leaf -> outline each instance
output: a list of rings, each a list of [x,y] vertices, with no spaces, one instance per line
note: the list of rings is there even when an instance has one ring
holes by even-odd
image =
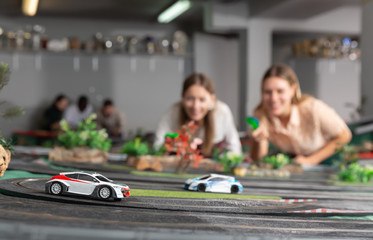
[[[167,133],[166,135],[165,133],[165,138],[175,138],[179,136],[179,133]]]
[[[24,109],[21,107],[13,106],[8,108],[2,112],[1,116],[5,118],[10,118],[22,115],[24,114]]]
[[[10,70],[8,64],[6,64],[3,62],[1,62],[0,65],[0,91],[9,83],[10,77]]]

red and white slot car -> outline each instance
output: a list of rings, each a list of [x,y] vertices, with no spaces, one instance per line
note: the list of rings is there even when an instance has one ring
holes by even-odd
[[[106,200],[110,199],[119,200],[126,197],[130,196],[130,189],[127,185],[114,183],[113,181],[100,174],[96,173],[76,172],[65,172],[53,177],[45,184],[45,192],[50,194],[57,195],[78,195],[89,196],[95,198]]]

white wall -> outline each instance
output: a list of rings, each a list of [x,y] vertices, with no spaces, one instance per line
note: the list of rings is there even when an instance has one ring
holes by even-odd
[[[341,34],[359,34],[361,31],[361,7],[342,7],[306,20],[295,20],[261,19],[259,18],[251,19],[248,23],[249,34],[248,39],[248,63],[247,108],[247,115],[251,114],[255,107],[260,101],[260,83],[262,76],[267,68],[272,64],[272,35],[274,31],[279,32],[283,31],[288,32],[312,32],[330,34],[336,33]]]
[[[237,38],[232,38],[228,39],[222,36],[200,33],[196,33],[193,37],[194,52],[193,53],[195,59],[194,68],[197,72],[202,72],[209,76],[213,81],[215,85],[217,98],[228,104],[233,114],[237,126],[238,124],[239,95],[238,74],[238,42]]]
[[[361,33],[361,7],[357,6],[351,6],[341,7],[321,14],[311,18],[299,20],[270,19],[260,18],[251,18],[247,14],[247,9],[242,5],[237,4],[234,9],[238,14],[232,17],[232,8],[225,8],[224,4],[210,2],[207,8],[205,23],[206,30],[214,32],[230,31],[243,28],[247,30],[247,50],[239,54],[246,54],[247,62],[246,72],[239,77],[241,81],[246,81],[246,101],[245,105],[246,113],[242,116],[249,116],[260,101],[260,87],[262,75],[265,71],[272,63],[272,35],[274,31],[279,32],[283,31],[288,32],[310,32],[330,34],[336,33],[353,34],[357,35]]]
[[[187,74],[184,70],[185,65],[192,61],[192,57],[160,56],[148,56],[142,55],[132,56],[121,54],[87,54],[81,53],[75,55],[71,53],[30,53],[0,50],[0,60],[9,63],[12,70],[10,84],[4,88],[0,95],[0,100],[6,100],[10,103],[25,107],[26,115],[9,122],[0,118],[0,125],[4,136],[9,136],[14,129],[24,130],[35,129],[44,109],[51,103],[56,95],[63,92],[74,102],[81,93],[88,96],[95,107],[99,107],[103,98],[112,98],[115,104],[125,113],[127,122],[127,130],[133,132],[140,128],[144,131],[154,131],[161,115],[171,104],[180,98],[181,83]],[[140,37],[150,34],[157,37],[161,37],[172,34],[175,29],[174,26],[156,25],[152,26],[144,24],[72,19],[19,18],[21,19],[1,19],[1,25],[6,29],[22,29],[26,23],[37,23],[46,27],[46,33],[51,37],[77,36],[83,39],[89,39],[95,32],[100,31],[105,35],[112,35],[119,34],[130,35],[135,34]],[[77,72],[73,66],[74,57],[80,61],[80,68]],[[98,69],[92,69],[92,59],[98,59]],[[41,64],[40,69],[36,66],[39,58]]]
[[[361,98],[361,90],[360,61],[352,61],[345,59],[292,59],[290,64],[294,69],[298,76],[302,90],[305,93],[310,94],[323,101],[331,107],[347,122],[356,121],[358,117],[356,113],[356,109],[359,105]]]
[[[363,6],[362,27],[361,48],[362,52],[362,95],[366,98],[366,102],[364,106],[364,112],[365,116],[373,116],[373,99],[372,95],[373,83],[373,70],[372,66],[373,58],[373,50],[372,46],[373,40],[373,28],[372,30],[373,16],[372,14],[373,10],[373,2],[369,1],[366,1],[364,7]]]

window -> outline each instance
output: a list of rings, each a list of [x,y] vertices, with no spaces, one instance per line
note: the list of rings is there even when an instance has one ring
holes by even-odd
[[[78,179],[78,174],[66,174],[65,176],[72,179]]]
[[[207,176],[203,176],[198,179],[200,180],[204,180],[210,177],[210,175],[205,175]]]
[[[95,180],[92,176],[84,174],[79,174],[79,178],[78,179],[86,181],[89,181],[94,182]]]
[[[211,178],[210,181],[224,181],[225,179],[224,178],[216,177],[215,178]]]
[[[101,175],[96,175],[96,178],[100,180],[101,181],[107,182],[111,182],[111,180],[110,180],[105,177]]]

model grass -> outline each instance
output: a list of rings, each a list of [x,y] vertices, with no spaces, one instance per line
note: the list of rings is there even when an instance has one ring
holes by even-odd
[[[16,170],[7,170],[4,175],[1,179],[2,180],[8,179],[23,178],[50,178],[51,176],[52,175],[43,174],[39,174],[31,173],[26,171]]]
[[[163,172],[159,172],[141,171],[131,171],[132,176],[133,175],[151,177],[157,177],[174,178],[194,178],[199,176],[201,175],[193,174],[182,174]]]
[[[180,198],[203,199],[281,199],[281,197],[273,196],[264,196],[248,195],[244,195],[217,193],[192,192],[186,191],[174,191],[154,190],[132,189],[131,190],[131,195],[135,197],[139,196],[150,197],[163,197],[168,198],[166,197]]]

